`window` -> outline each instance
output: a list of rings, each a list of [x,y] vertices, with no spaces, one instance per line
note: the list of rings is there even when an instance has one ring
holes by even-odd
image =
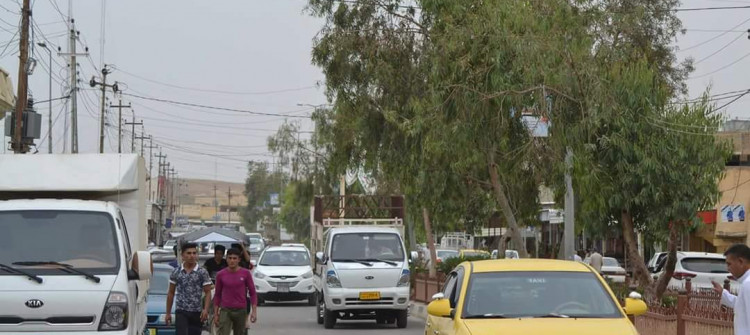
[[[132,258],[132,250],[127,229],[125,220],[124,219],[121,212],[118,211],[119,220],[118,224],[120,227],[122,235],[122,240],[125,245],[124,248],[127,260],[130,261]]]
[[[612,258],[607,257],[603,258],[603,266],[612,267],[618,267],[620,266],[617,260],[613,258]]]
[[[311,263],[307,252],[303,251],[266,251],[260,260],[259,265],[266,266],[309,266]]]
[[[452,292],[456,285],[457,279],[457,273],[455,272],[451,272],[447,281],[445,282],[442,293],[443,293],[445,298],[450,298]]]
[[[400,237],[398,234],[390,233],[342,233],[334,236],[332,246],[331,257],[333,261],[348,260],[360,260],[375,259],[393,261],[404,261],[404,254]]]
[[[611,295],[607,292],[593,273],[587,272],[520,272],[503,272],[473,273],[467,289],[464,310],[464,318],[478,315],[495,314],[506,317],[532,317],[559,314],[579,318],[618,318],[623,317]]]
[[[5,211],[0,213],[0,245],[3,250],[0,254],[0,263],[11,265],[15,262],[26,261],[55,261],[68,264],[94,274],[104,274],[117,273],[120,255],[114,220],[108,213],[102,212],[49,210],[30,210],[26,211]],[[22,268],[32,273],[57,275],[66,273],[59,269],[39,266],[31,266]],[[3,270],[0,275],[8,275]]]
[[[728,269],[724,259],[718,258],[685,258],[681,260],[682,267],[686,270],[695,272],[708,273],[729,273]]]
[[[462,289],[462,285],[464,280],[464,274],[465,272],[463,267],[459,267],[456,271],[456,279],[453,291],[450,294],[450,296],[445,296],[450,298],[450,302],[451,308],[455,308],[458,304],[460,296],[460,293]]]

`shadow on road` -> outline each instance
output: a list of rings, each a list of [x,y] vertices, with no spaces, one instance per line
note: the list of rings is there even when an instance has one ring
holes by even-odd
[[[283,302],[265,301],[261,308],[274,307],[308,307],[313,308],[316,306],[308,306],[306,299],[305,301],[289,302]]]

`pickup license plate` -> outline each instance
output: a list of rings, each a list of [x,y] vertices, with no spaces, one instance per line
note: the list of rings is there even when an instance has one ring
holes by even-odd
[[[381,297],[380,292],[360,292],[359,295],[359,299],[362,300],[380,300]]]
[[[288,283],[278,283],[277,286],[277,292],[282,293],[288,293],[289,291],[289,287]]]
[[[157,330],[153,328],[149,328],[148,331],[149,331],[149,335],[155,335],[157,334]]]

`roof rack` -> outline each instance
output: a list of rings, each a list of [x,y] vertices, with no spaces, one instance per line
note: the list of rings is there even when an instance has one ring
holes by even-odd
[[[382,227],[398,227],[403,226],[403,218],[324,218],[322,223],[324,227],[358,226],[369,225],[376,225]]]

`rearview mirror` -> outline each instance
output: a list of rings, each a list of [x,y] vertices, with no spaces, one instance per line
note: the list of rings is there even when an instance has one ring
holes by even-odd
[[[131,265],[131,269],[132,271],[128,277],[129,279],[134,280],[147,280],[151,278],[153,271],[153,264],[150,253],[146,251],[137,251],[133,257]]]
[[[646,313],[648,309],[647,305],[645,303],[641,298],[640,294],[636,292],[631,292],[627,299],[626,297],[624,309],[627,315],[639,316]]]
[[[325,260],[324,253],[322,252],[316,252],[315,256],[318,263],[324,264],[326,263]]]
[[[438,299],[429,303],[427,307],[427,311],[429,315],[439,317],[447,317],[445,318],[451,317],[451,310],[450,303],[448,299]]]

